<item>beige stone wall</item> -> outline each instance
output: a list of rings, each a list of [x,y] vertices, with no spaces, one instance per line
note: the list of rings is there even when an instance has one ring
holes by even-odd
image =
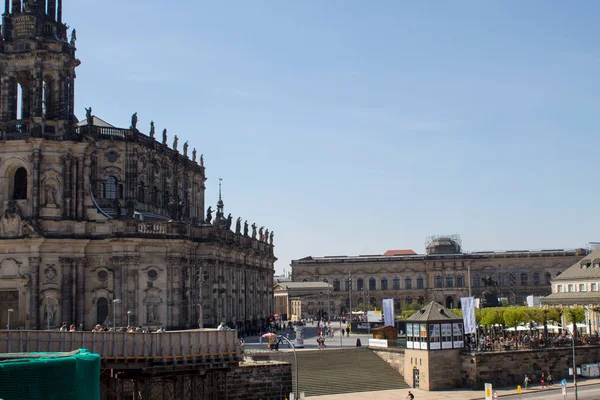
[[[372,348],[373,352],[385,361],[403,376],[404,376],[405,360],[405,349],[394,349],[378,350]]]

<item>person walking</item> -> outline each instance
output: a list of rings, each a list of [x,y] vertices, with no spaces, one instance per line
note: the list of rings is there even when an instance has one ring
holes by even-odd
[[[542,371],[540,381],[542,389],[545,389],[546,387],[546,380],[545,375]]]
[[[553,386],[554,382],[553,383],[553,378],[551,374],[551,372],[549,372],[547,376],[546,381],[549,386]]]
[[[414,396],[411,392],[412,391],[409,391],[405,399],[406,400],[414,400],[415,397]]]
[[[530,387],[531,382],[531,378],[526,374],[524,378],[523,385],[525,389],[529,389]]]

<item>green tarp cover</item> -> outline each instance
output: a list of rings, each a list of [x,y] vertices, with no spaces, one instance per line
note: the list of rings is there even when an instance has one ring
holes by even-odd
[[[15,354],[13,359],[10,354],[0,356],[4,360],[0,362],[0,399],[5,400],[63,400],[67,399],[80,400],[100,400],[100,375],[101,359],[100,355],[93,354],[84,348],[76,352],[66,353],[39,353]]]

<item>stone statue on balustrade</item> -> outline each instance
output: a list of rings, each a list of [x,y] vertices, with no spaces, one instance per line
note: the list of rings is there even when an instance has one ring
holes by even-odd
[[[270,245],[273,245],[274,233],[275,232],[271,231],[270,236]]]
[[[264,240],[262,240],[266,243],[268,243],[269,234],[269,230],[267,229],[266,228],[264,236]]]
[[[238,234],[242,233],[241,232],[241,217],[238,217],[236,221],[235,233]]]
[[[151,121],[150,126],[150,132],[149,134],[150,138],[154,138],[155,136],[155,126],[153,121]]]
[[[252,229],[252,239],[256,239],[257,233],[257,227],[256,223],[254,223],[251,225]]]
[[[130,129],[135,130],[137,129],[137,124],[138,120],[137,113],[136,111],[131,117],[131,125]]]
[[[183,153],[184,157],[187,157],[188,149],[188,141],[186,141],[183,146]]]
[[[86,117],[87,125],[89,126],[93,126],[93,122],[92,107],[90,106],[89,108],[85,108],[86,112]]]
[[[211,206],[209,206],[206,213],[206,217],[205,222],[209,224],[211,223],[212,219],[212,214],[213,210],[212,210]]]
[[[176,134],[174,137],[173,146],[173,150],[177,151],[178,143],[178,137]]]
[[[247,220],[244,223],[244,232],[243,234],[244,236],[248,236],[249,232],[249,228]]]
[[[229,213],[226,220],[226,226],[227,230],[230,230],[232,225],[232,217],[231,213]]]
[[[197,153],[195,147],[192,152],[192,161],[195,162],[196,162],[196,157]]]
[[[167,129],[165,129],[167,128],[163,129],[162,136],[162,144],[166,145],[167,143]]]

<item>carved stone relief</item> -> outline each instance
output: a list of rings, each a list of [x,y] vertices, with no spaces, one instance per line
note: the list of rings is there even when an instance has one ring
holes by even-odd
[[[52,283],[57,284],[57,272],[55,268],[54,269],[54,264],[48,264],[44,271],[44,283]]]

